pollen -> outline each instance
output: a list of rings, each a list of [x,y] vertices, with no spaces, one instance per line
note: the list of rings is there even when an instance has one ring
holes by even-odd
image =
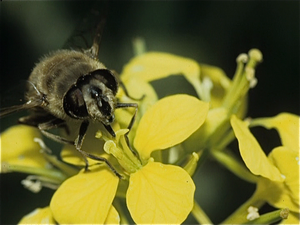
[[[248,211],[247,220],[251,221],[260,217],[259,213],[258,212],[258,208],[251,206],[250,206],[247,211]]]
[[[243,63],[247,63],[248,59],[248,55],[244,53],[241,54],[237,57],[236,62],[238,63],[242,62]]]
[[[255,76],[255,70],[252,68],[246,67],[245,69],[246,73],[246,77],[249,82],[249,86],[250,88],[254,88],[256,85],[258,81],[257,80]]]
[[[255,61],[260,62],[262,61],[263,57],[261,51],[257,49],[251,49],[248,54],[249,54],[250,58],[253,58]]]
[[[41,182],[37,180],[38,181],[33,181],[29,179],[24,179],[26,180],[22,180],[21,183],[22,185],[23,183],[23,186],[34,193],[38,193],[42,188],[42,186]]]

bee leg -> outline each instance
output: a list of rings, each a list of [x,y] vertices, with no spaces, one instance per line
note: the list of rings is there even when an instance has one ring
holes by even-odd
[[[116,137],[116,135],[114,131],[110,125],[107,125],[103,124],[107,131],[114,137]]]
[[[103,157],[97,156],[94,155],[84,151],[81,149],[84,138],[86,134],[87,129],[89,125],[89,123],[86,119],[86,121],[83,121],[80,127],[79,134],[75,141],[75,146],[77,151],[81,153],[84,159],[86,164],[85,167],[85,171],[89,170],[88,169],[89,164],[87,158],[90,158],[99,161],[104,162],[110,169],[113,173],[121,179],[122,177],[122,175],[118,173],[115,169],[107,159]]]
[[[129,141],[128,135],[130,131],[134,124],[136,116],[138,109],[138,104],[136,103],[117,103],[116,109],[117,108],[126,108],[131,107],[135,108],[135,111],[133,117],[132,117],[130,122],[127,128],[130,130],[125,134],[125,137],[124,135],[127,144],[129,148],[135,156],[139,159],[139,155],[138,152],[133,149],[132,148]]]
[[[41,132],[42,134],[48,138],[49,138],[57,142],[64,144],[69,144],[74,145],[74,141],[72,141],[65,139],[65,138],[58,135],[53,134],[47,131],[48,130],[64,126],[66,126],[65,121],[58,119],[54,119],[47,122],[41,123],[38,124],[37,127]]]

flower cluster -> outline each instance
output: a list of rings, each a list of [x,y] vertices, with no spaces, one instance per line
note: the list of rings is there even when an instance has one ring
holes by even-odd
[[[38,192],[42,186],[52,187],[56,190],[48,207],[38,209],[22,218],[20,223],[77,224],[81,223],[90,224],[126,223],[171,224],[183,224],[190,212],[199,223],[212,223],[195,199],[195,191],[201,192],[201,186],[196,190],[193,178],[194,171],[207,160],[208,156],[212,157],[240,178],[256,184],[257,187],[251,198],[242,205],[223,222],[232,224],[251,223],[269,223],[279,221],[286,224],[299,222],[299,116],[284,112],[270,118],[245,118],[247,107],[247,97],[249,89],[256,86],[255,68],[262,59],[260,50],[253,49],[247,54],[238,55],[236,73],[231,81],[222,70],[216,67],[198,63],[191,59],[160,52],[146,52],[135,57],[124,67],[121,77],[131,96],[146,96],[139,101],[130,99],[120,90],[118,97],[120,102],[136,101],[139,106],[135,122],[130,130],[126,128],[131,120],[132,112],[128,109],[119,109],[115,111],[116,120],[113,125],[117,137],[113,138],[98,124],[94,124],[86,135],[82,149],[92,154],[106,158],[122,177],[120,180],[105,164],[89,159],[89,171],[83,169],[85,162],[72,145],[65,145],[60,152],[60,157],[55,156],[43,142],[37,129],[21,125],[12,127],[1,134],[1,172],[23,172],[31,175],[22,183],[31,190]],[[155,81],[160,81],[171,75],[182,76],[194,87],[196,96],[186,95],[182,89],[177,94],[164,97],[159,99],[156,91],[151,84]],[[261,126],[267,129],[276,129],[281,139],[281,146],[275,147],[267,157],[250,129],[256,126]],[[237,138],[242,162],[230,153],[229,144]],[[259,216],[259,208],[267,202],[277,210]],[[68,138],[74,138],[77,131],[73,130]]]

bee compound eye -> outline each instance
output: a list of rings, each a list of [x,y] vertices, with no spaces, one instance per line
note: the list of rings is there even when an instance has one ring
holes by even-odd
[[[114,75],[110,70],[106,69],[99,69],[92,72],[91,71],[91,76],[101,82],[108,88],[112,91],[115,96],[118,90],[118,83],[115,76]]]
[[[65,111],[70,117],[75,118],[84,118],[88,117],[88,112],[86,108],[86,105],[84,100],[83,95],[80,89],[74,86],[66,93],[66,94],[63,100],[63,106]]]

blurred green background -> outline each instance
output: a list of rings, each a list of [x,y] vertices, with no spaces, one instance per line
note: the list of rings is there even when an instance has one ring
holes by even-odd
[[[252,117],[273,116],[283,111],[299,114],[299,1],[293,1],[121,1],[112,1],[109,3],[107,20],[100,49],[100,59],[107,67],[122,72],[122,67],[133,56],[132,45],[132,38],[139,36],[145,38],[148,50],[167,52],[195,59],[196,61],[217,66],[223,69],[230,78],[235,70],[235,58],[241,53],[255,47],[260,49],[264,56],[264,60],[257,70],[258,85],[250,91],[248,115]],[[5,98],[7,91],[20,80],[26,80],[35,64],[40,57],[51,51],[61,48],[73,32],[76,26],[88,12],[92,8],[100,8],[104,5],[100,2],[84,1],[34,1],[30,2],[22,1],[1,2],[1,46],[0,50],[1,80],[1,99]],[[214,162],[207,162],[197,173],[198,178],[196,199],[211,218],[214,223],[219,223],[251,195],[256,187],[240,180]],[[31,193],[23,188],[19,181],[27,176],[21,174],[6,174],[1,176],[1,205],[0,224],[16,224],[23,215],[28,213],[37,207],[44,207],[48,205],[53,192],[45,188],[38,194]],[[264,130],[256,130],[257,134],[261,134],[262,147],[268,151],[279,143],[275,132],[270,132],[270,136],[265,136]],[[17,116],[12,116],[1,119],[1,129],[15,123]],[[194,219],[188,218],[187,223],[194,223]]]

